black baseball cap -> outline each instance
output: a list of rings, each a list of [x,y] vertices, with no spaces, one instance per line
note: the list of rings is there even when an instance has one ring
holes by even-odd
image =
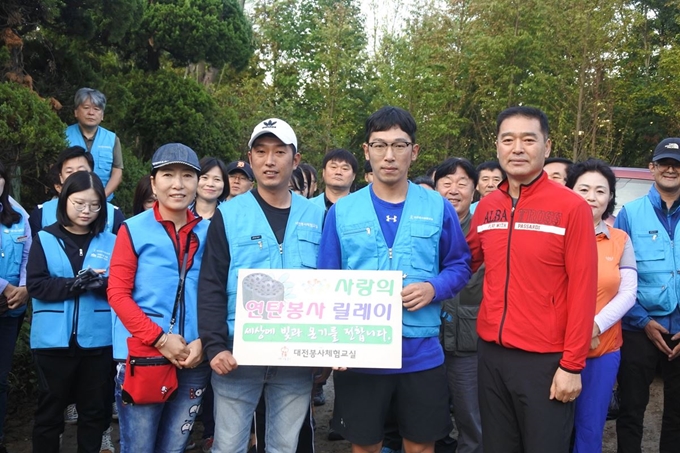
[[[227,165],[227,175],[228,175],[235,171],[239,171],[243,173],[247,176],[250,181],[254,181],[254,174],[251,167],[247,162],[240,160],[232,162]]]
[[[674,137],[663,139],[657,146],[654,151],[652,161],[656,162],[657,161],[663,159],[670,158],[680,162],[680,138]]]

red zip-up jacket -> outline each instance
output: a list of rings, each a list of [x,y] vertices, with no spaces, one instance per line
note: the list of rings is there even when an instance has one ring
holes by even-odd
[[[597,252],[591,209],[581,196],[547,178],[546,173],[542,172],[531,184],[520,186],[520,195],[514,204],[508,192],[508,181],[504,181],[497,190],[481,200],[475,212],[467,239],[471,251],[473,273],[484,262],[486,266],[482,300],[477,323],[477,332],[482,339],[505,347],[540,353],[562,353],[560,368],[576,374],[583,369],[590,345],[597,293]]]

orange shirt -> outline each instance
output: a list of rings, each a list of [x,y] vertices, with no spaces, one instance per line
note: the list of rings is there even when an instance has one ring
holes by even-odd
[[[609,227],[609,238],[603,233],[597,234],[598,268],[596,314],[600,312],[618,293],[621,281],[620,269],[619,267],[628,235],[620,229]],[[600,336],[600,343],[598,347],[589,351],[588,358],[599,357],[603,355],[620,349],[622,343],[621,322],[620,320]]]

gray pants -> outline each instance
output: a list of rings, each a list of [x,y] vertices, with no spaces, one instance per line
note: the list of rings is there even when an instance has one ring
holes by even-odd
[[[458,453],[482,453],[482,433],[478,394],[478,379],[477,374],[478,360],[476,355],[465,357],[457,357],[447,353],[445,361],[449,391],[452,399],[453,409],[453,414],[458,433]]]

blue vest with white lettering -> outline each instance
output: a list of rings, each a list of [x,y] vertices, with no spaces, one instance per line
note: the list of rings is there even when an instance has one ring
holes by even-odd
[[[388,248],[367,187],[340,199],[335,205],[336,227],[342,253],[342,268],[354,270],[400,270],[403,275],[403,286],[416,282],[422,282],[439,274],[439,242],[442,231],[444,210],[443,199],[439,193],[409,183],[409,188],[392,249]],[[441,322],[440,315],[441,308],[439,303],[432,303],[414,312],[402,309],[404,337],[417,338],[433,337],[438,335]]]
[[[57,215],[56,215],[58,203],[58,199],[55,198],[46,202],[41,205],[42,215],[41,225],[44,228],[57,222]],[[111,233],[113,228],[114,220],[114,215],[116,207],[110,203],[107,202],[107,220],[105,226],[104,231]]]
[[[636,256],[638,279],[637,299],[641,306],[645,308],[650,316],[662,316],[667,315],[674,311],[678,305],[680,296],[680,247],[675,247],[666,229],[658,219],[649,195],[628,203],[625,207],[628,218],[632,220],[630,224],[630,236]],[[676,240],[680,238],[680,222],[676,227],[674,234]]]
[[[286,227],[283,244],[279,245],[266,217],[259,204],[250,191],[218,206],[224,221],[231,261],[227,281],[228,314],[227,319],[229,338],[233,340],[236,305],[236,294],[239,269],[316,269],[324,215],[325,211],[298,194],[292,193],[290,212]]]
[[[0,224],[0,277],[8,281],[8,283],[14,286],[18,286],[20,281],[20,271],[26,237],[25,232],[25,217],[22,211],[15,209],[21,216],[21,220],[9,227]],[[20,307],[12,310],[8,310],[3,316],[8,317],[17,317],[26,311],[26,304]]]
[[[88,291],[78,296],[62,301],[44,301],[33,298],[33,316],[31,328],[31,349],[68,348],[70,340],[73,334],[80,348],[94,348],[110,346],[112,342],[111,329],[111,309],[105,296]],[[64,250],[60,239],[45,231],[38,232],[45,255],[50,277],[74,278],[72,266]],[[109,263],[116,236],[110,233],[103,232],[92,238],[84,259],[83,268],[105,269],[108,276]]]
[[[132,297],[146,315],[166,332],[169,328],[179,283],[180,271],[178,256],[184,256],[184,250],[178,253],[175,244],[162,224],[155,219],[154,210],[149,209],[125,221],[130,237],[131,243],[138,258]],[[192,230],[198,241],[198,246],[191,265],[186,271],[184,293],[176,313],[176,322],[172,333],[181,334],[188,343],[198,338],[197,309],[197,291],[198,277],[205,245],[205,240],[209,222],[202,219]],[[117,360],[125,360],[127,356],[127,338],[131,335],[114,311],[113,316],[113,357]]]
[[[96,167],[92,170],[100,177],[104,188],[109,181],[113,164],[113,154],[115,143],[116,134],[100,126],[99,126],[90,150]],[[71,146],[80,146],[87,150],[87,147],[78,123],[69,126],[66,130],[66,138]]]

